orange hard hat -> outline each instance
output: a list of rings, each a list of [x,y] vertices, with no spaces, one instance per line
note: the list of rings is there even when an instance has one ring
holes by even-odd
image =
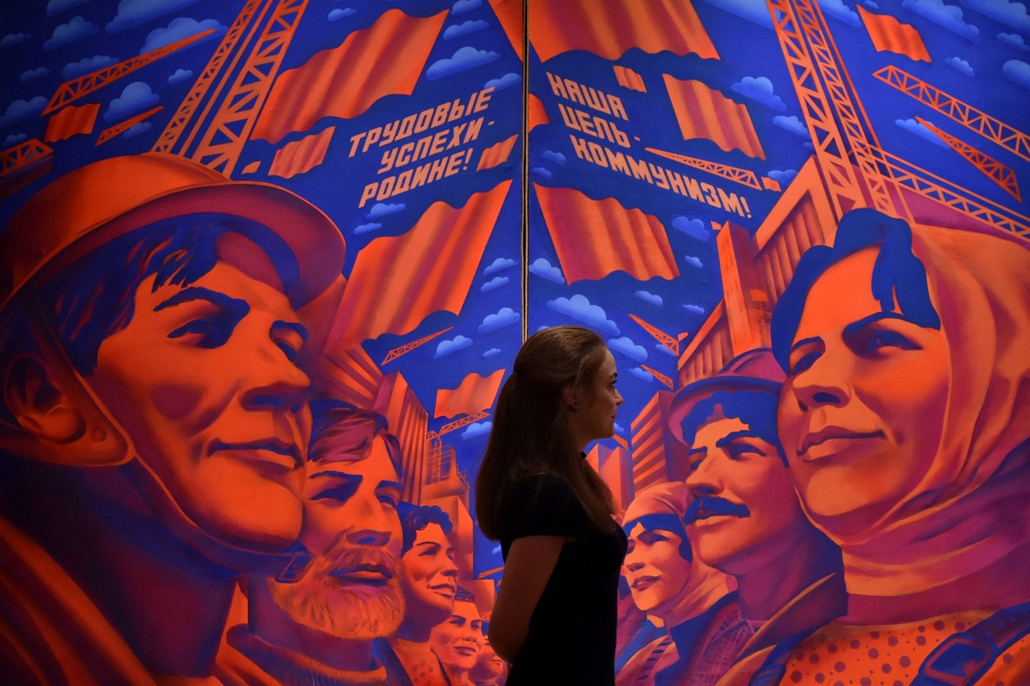
[[[218,213],[247,219],[268,228],[286,244],[297,262],[297,283],[288,285],[286,294],[296,311],[307,310],[319,325],[329,326],[342,288],[345,242],[337,226],[321,210],[297,195],[275,185],[251,181],[235,181],[188,159],[161,153],[147,153],[93,162],[58,178],[39,191],[14,216],[0,235],[0,315],[22,296],[32,298],[33,290],[96,249],[133,231],[167,219],[199,213]],[[46,462],[77,467],[121,467],[148,504],[178,537],[215,563],[241,571],[277,573],[298,561],[298,551],[256,551],[219,539],[196,524],[173,497],[157,472],[138,454],[128,434],[70,362],[46,314],[24,302],[29,328],[47,368],[81,413],[85,430],[71,442],[42,439],[21,425],[0,418],[0,446],[13,453]]]
[[[337,226],[321,210],[294,193],[269,183],[230,180],[216,171],[182,157],[161,153],[145,153],[137,155],[112,158],[88,164],[59,178],[42,189],[17,212],[0,235],[0,312],[34,278],[48,279],[78,259],[120,236],[158,221],[195,213],[219,213],[241,217],[265,226],[279,236],[293,252],[299,268],[299,280],[287,295],[296,309],[310,302],[330,287],[341,276],[345,254],[345,241]]]

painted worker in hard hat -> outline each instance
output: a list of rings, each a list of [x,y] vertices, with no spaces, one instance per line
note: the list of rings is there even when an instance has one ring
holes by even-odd
[[[814,628],[847,611],[840,550],[807,519],[800,505],[777,431],[776,412],[784,374],[769,349],[760,347],[735,357],[716,375],[685,386],[673,398],[670,414],[670,429],[687,446],[690,471],[685,482],[694,500],[687,517],[698,558],[734,578],[737,586],[736,603],[752,634],[740,647],[730,664],[742,662],[798,632]]]
[[[210,671],[238,575],[248,571],[295,578],[304,565],[296,545],[302,522],[303,467],[311,431],[307,363],[317,355],[343,285],[344,241],[332,220],[300,197],[270,184],[236,182],[180,157],[152,153],[94,162],[53,181],[25,204],[0,235],[0,548],[0,662],[13,682],[146,684],[153,679],[206,677]]]

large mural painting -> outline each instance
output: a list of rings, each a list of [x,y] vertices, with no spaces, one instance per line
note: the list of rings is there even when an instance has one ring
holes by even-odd
[[[591,445],[586,458],[612,489],[630,545],[621,577],[617,685],[1027,686],[1030,673],[1030,219],[1021,194],[1030,182],[1030,27],[1025,5],[1007,0],[231,0],[53,0],[10,5],[0,15],[0,382],[0,684],[292,684],[503,685],[506,669],[485,638],[504,562],[476,525],[474,483],[497,393],[525,336],[543,327],[576,323],[599,332],[615,355],[623,398],[614,437]]]

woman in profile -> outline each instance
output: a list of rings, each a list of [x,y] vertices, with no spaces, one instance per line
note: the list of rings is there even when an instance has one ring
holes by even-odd
[[[592,441],[613,436],[616,409],[623,401],[615,386],[617,376],[614,358],[600,337],[585,328],[565,326],[543,329],[527,339],[516,357],[512,373],[501,390],[489,443],[477,477],[476,508],[480,528],[489,539],[501,541],[505,570],[489,628],[489,641],[498,655],[511,664],[508,686],[557,684],[614,685],[618,579],[627,544],[625,535],[614,519],[615,512],[610,490],[584,458],[584,449]]]

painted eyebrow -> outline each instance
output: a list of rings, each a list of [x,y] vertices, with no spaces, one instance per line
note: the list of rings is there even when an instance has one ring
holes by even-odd
[[[812,343],[821,343],[822,339],[818,337],[808,337],[810,338],[803,339],[797,342],[791,346],[789,353],[793,353],[796,349],[804,345]]]
[[[386,488],[392,488],[402,492],[404,486],[400,483],[395,481],[380,481],[377,488],[381,489]]]
[[[280,321],[276,320],[272,325],[272,330],[283,328],[294,331],[300,336],[302,340],[307,341],[309,336],[308,329],[299,323]]]
[[[337,450],[335,451],[324,451],[320,453],[316,459],[312,460],[315,464],[354,463],[364,460],[367,456],[365,451],[360,452],[356,452],[348,450]],[[341,472],[333,474],[345,474]]]
[[[154,312],[189,302],[199,300],[207,301],[223,309],[240,310],[244,313],[249,312],[250,306],[246,301],[234,298],[207,288],[194,286],[182,290],[174,294],[154,308]]]
[[[340,471],[326,470],[311,474],[309,477],[313,479],[320,478],[341,478],[347,480],[355,481],[359,482],[363,480],[363,476]]]
[[[716,446],[720,448],[730,443],[734,440],[741,437],[760,438],[757,434],[750,430],[741,430],[739,431],[733,432],[716,441]]]
[[[846,326],[843,331],[844,336],[852,335],[858,332],[867,326],[880,320],[889,319],[899,320],[923,328],[918,324],[900,313],[892,312],[877,312],[861,319]]]

